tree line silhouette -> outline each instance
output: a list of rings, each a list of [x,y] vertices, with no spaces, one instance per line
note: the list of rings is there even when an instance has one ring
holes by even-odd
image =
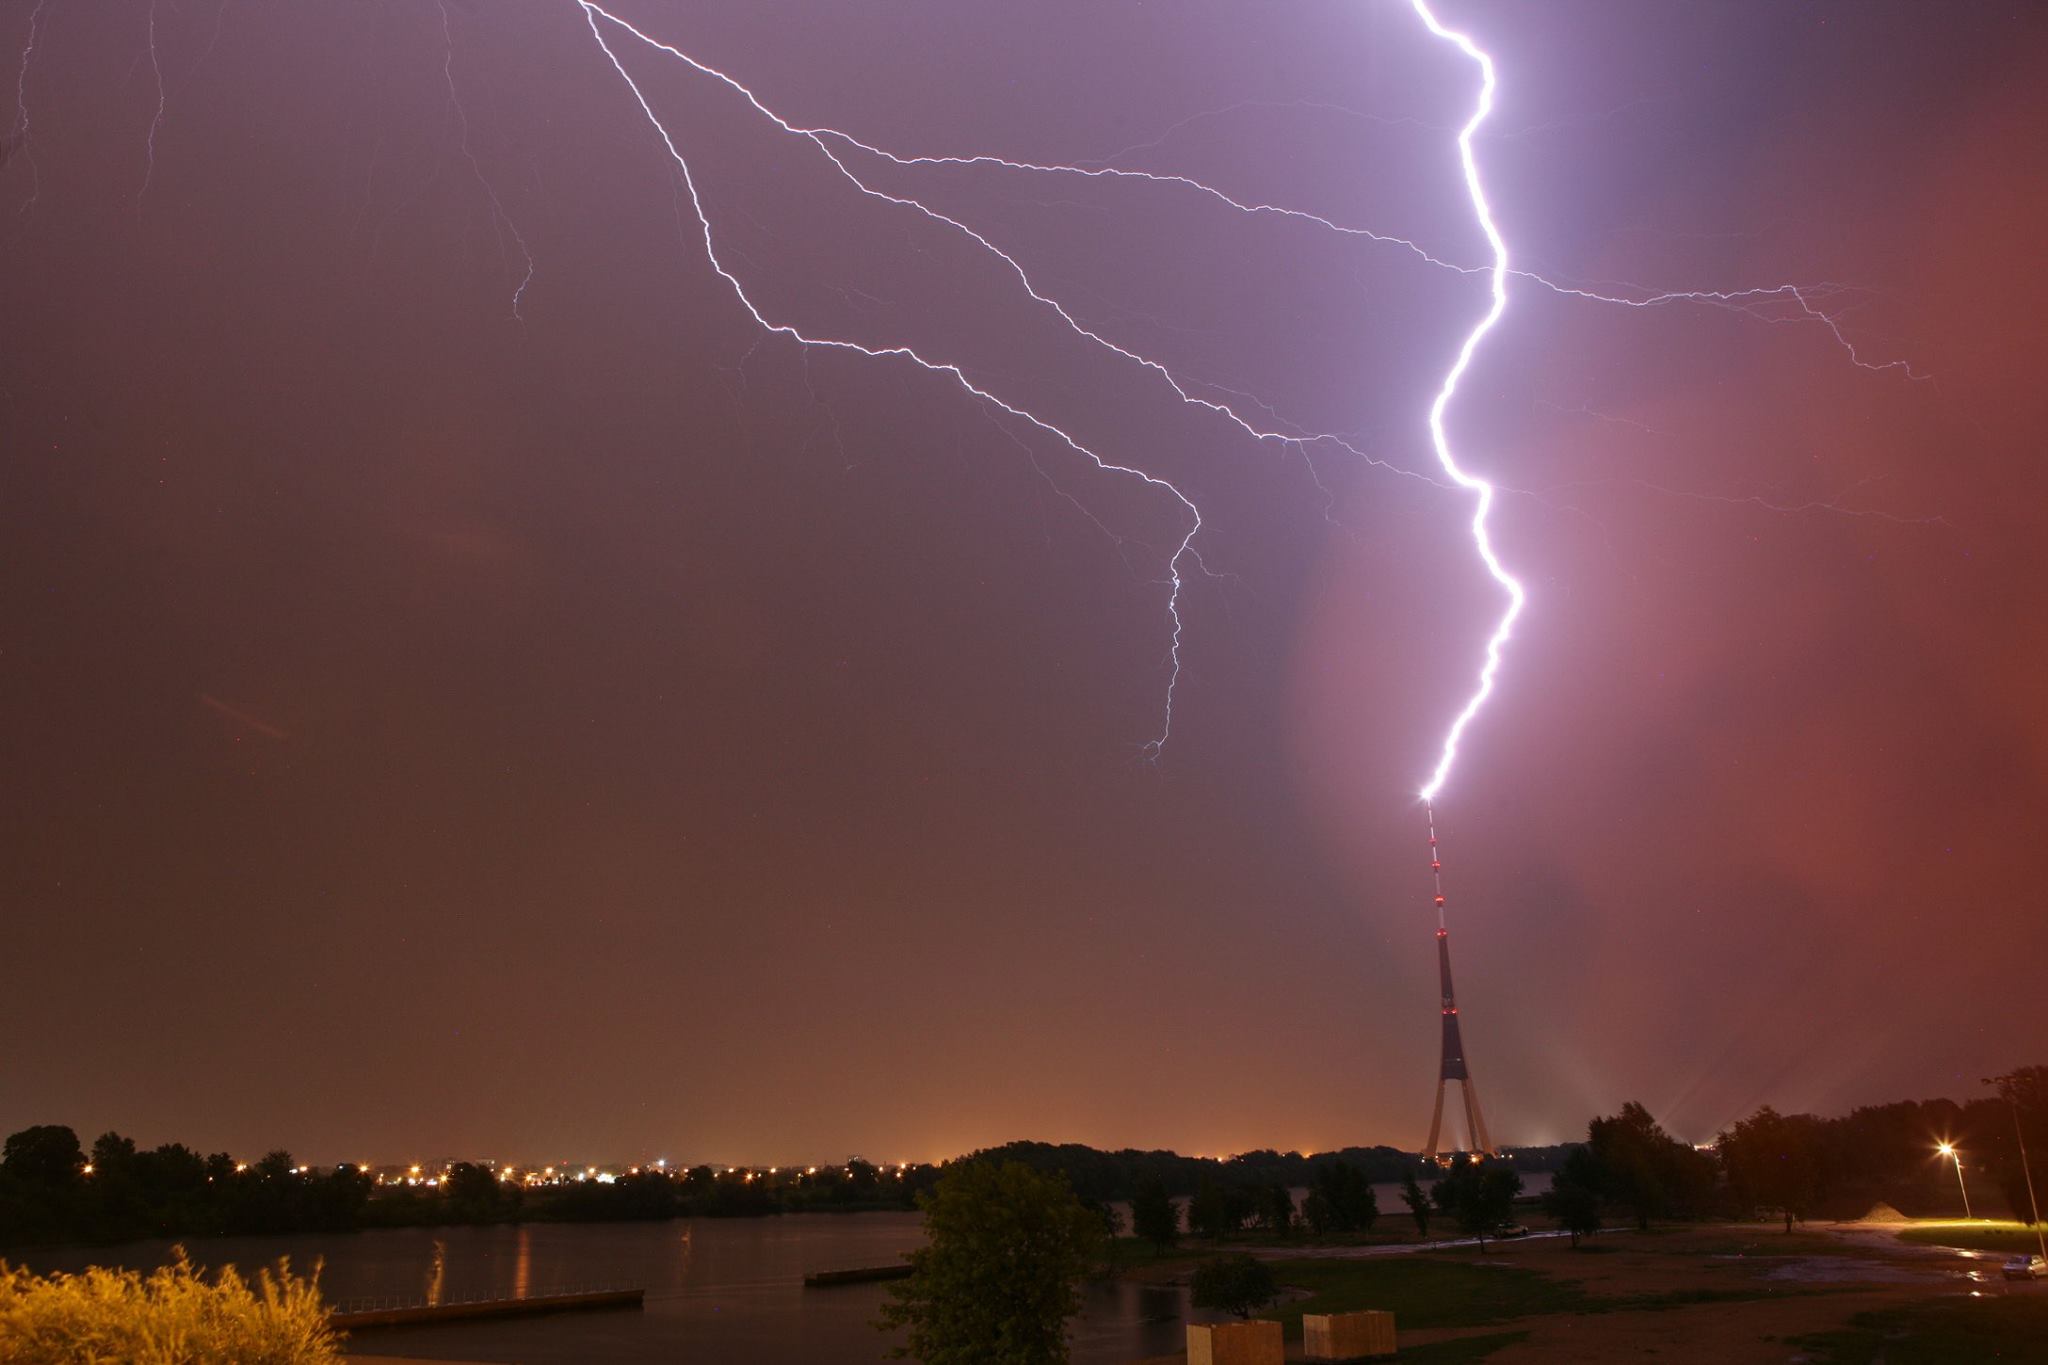
[[[308,1167],[277,1150],[249,1164],[172,1143],[146,1150],[117,1133],[103,1134],[87,1153],[69,1127],[43,1124],[13,1133],[0,1151],[0,1245],[130,1240],[139,1237],[337,1231],[383,1226],[520,1221],[614,1221],[911,1207],[945,1169],[931,1164],[882,1169],[855,1157],[838,1166],[768,1172],[703,1166],[527,1187],[474,1163],[455,1163],[435,1185],[381,1184],[361,1166]],[[1637,1222],[1727,1216],[1858,1217],[1882,1201],[1911,1216],[1959,1213],[1956,1171],[1933,1148],[1953,1142],[1972,1180],[1979,1216],[2002,1211],[2031,1220],[2020,1147],[2048,1162],[2048,1067],[2033,1065],[1998,1079],[1996,1093],[1968,1100],[1900,1101],[1827,1118],[1760,1108],[1701,1149],[1672,1137],[1640,1103],[1591,1120],[1585,1143],[1515,1150],[1512,1171],[1554,1171],[1545,1206],[1568,1231],[1590,1231],[1609,1213]],[[1182,1196],[1190,1232],[1224,1238],[1249,1226],[1327,1236],[1367,1232],[1379,1215],[1372,1184],[1406,1182],[1405,1204],[1424,1235],[1433,1212],[1484,1232],[1521,1184],[1438,1181],[1427,1199],[1414,1177],[1435,1172],[1412,1154],[1382,1145],[1309,1155],[1261,1150],[1221,1159],[1026,1141],[974,1152],[959,1161],[1020,1165],[1063,1176],[1083,1205],[1104,1214],[1114,1201],[1132,1201],[1135,1233],[1163,1244],[1180,1235]],[[1291,1190],[1310,1191],[1297,1213]]]

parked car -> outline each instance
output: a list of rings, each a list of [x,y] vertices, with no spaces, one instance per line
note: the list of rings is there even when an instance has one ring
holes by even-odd
[[[1505,1223],[1498,1226],[1493,1233],[1495,1237],[1504,1239],[1525,1237],[1529,1234],[1529,1230],[1526,1226],[1516,1223]]]
[[[2038,1278],[2047,1268],[2038,1255],[2022,1254],[2010,1258],[2003,1264],[2003,1276],[2009,1280],[2032,1280]]]

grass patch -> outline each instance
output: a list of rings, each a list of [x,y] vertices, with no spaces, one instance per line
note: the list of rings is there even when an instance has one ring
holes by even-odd
[[[1323,1259],[1275,1262],[1273,1269],[1281,1284],[1307,1290],[1311,1296],[1268,1315],[1286,1324],[1291,1334],[1298,1334],[1301,1314],[1379,1309],[1393,1311],[1404,1329],[1491,1325],[1529,1316],[1586,1309],[1590,1301],[1576,1281],[1562,1281],[1527,1267],[1405,1256],[1366,1260]]]
[[[1900,1240],[1912,1244],[1960,1247],[2011,1254],[2030,1252],[2038,1254],[2039,1242],[2032,1227],[2009,1221],[1948,1222],[1908,1227],[1898,1233]]]
[[[2009,1296],[1974,1299],[1960,1296],[1856,1314],[1844,1329],[1797,1338],[1793,1344],[1813,1353],[1817,1365],[1869,1365],[1881,1358],[1886,1365],[1953,1365],[1957,1362],[1997,1362],[2001,1365],[2048,1365],[2048,1298]]]
[[[1582,1311],[1589,1313],[1637,1312],[1656,1312],[1711,1303],[1751,1302],[1759,1300],[1822,1296],[1847,1291],[1834,1287],[1791,1287],[1759,1284],[1752,1287],[1720,1289],[1704,1288],[1681,1289],[1658,1294],[1593,1298]]]
[[[1758,1283],[1724,1287],[1683,1288],[1654,1294],[1598,1295],[1587,1293],[1580,1281],[1557,1278],[1541,1270],[1499,1262],[1408,1256],[1396,1258],[1276,1261],[1272,1268],[1280,1284],[1307,1291],[1309,1296],[1263,1316],[1285,1323],[1290,1335],[1298,1335],[1301,1315],[1380,1309],[1394,1312],[1402,1327],[1420,1329],[1488,1326],[1533,1317],[1564,1313],[1595,1314],[1666,1311],[1704,1304],[1742,1302],[1841,1292],[1837,1290]]]
[[[1876,1256],[1881,1254],[1824,1233],[1800,1230],[1790,1234],[1775,1229],[1766,1233],[1704,1230],[1682,1241],[1646,1246],[1631,1246],[1626,1239],[1614,1239],[1621,1248],[1659,1255],[1674,1255],[1692,1258],[1735,1257],[1761,1258],[1822,1255],[1836,1257]]]

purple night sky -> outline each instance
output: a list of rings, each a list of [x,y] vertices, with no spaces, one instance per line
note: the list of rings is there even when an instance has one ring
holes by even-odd
[[[38,1123],[312,1157],[930,1158],[1019,1137],[1201,1151],[1421,1143],[1438,1058],[1422,784],[1501,605],[1429,449],[1428,400],[1486,301],[1485,278],[1292,217],[1241,213],[1182,184],[846,158],[874,186],[975,226],[1087,326],[1258,421],[1346,442],[1265,443],[1067,328],[1000,260],[942,223],[868,196],[728,88],[611,28],[607,37],[696,174],[722,259],[775,321],[876,348],[908,344],[1199,505],[1169,743],[1154,757],[1172,665],[1166,578],[1186,509],[923,369],[767,335],[712,268],[675,164],[572,0],[385,0],[285,7],[188,0],[151,7],[22,0],[0,12],[0,129],[0,906],[0,1132]],[[1978,1076],[2041,1058],[2048,753],[2048,474],[2043,467],[2048,11],[2010,3],[1439,3],[1500,65],[1479,164],[1519,268],[1612,295],[1805,283],[1843,338],[1791,306],[1603,305],[1521,278],[1450,414],[1460,455],[1500,485],[1496,537],[1531,595],[1494,696],[1438,803],[1467,1049],[1498,1140],[1557,1142],[1628,1098],[1701,1138],[1765,1101],[1788,1111],[1978,1091]],[[617,0],[616,14],[743,81],[781,115],[909,155],[998,157],[1169,174],[1486,263],[1454,146],[1478,78],[1399,1],[815,5]]]

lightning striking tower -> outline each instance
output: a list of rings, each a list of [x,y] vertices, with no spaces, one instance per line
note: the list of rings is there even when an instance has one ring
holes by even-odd
[[[1467,1121],[1468,1152],[1492,1154],[1495,1150],[1486,1129],[1464,1051],[1451,970],[1439,848],[1434,819],[1434,799],[1450,773],[1462,732],[1492,693],[1503,650],[1525,601],[1525,590],[1496,557],[1487,525],[1494,496],[1492,485],[1462,469],[1451,450],[1443,418],[1479,346],[1506,311],[1509,264],[1505,241],[1494,221],[1479,176],[1473,138],[1491,112],[1495,93],[1495,67],[1490,57],[1465,34],[1441,26],[1426,0],[1411,0],[1415,12],[1433,35],[1456,46],[1479,67],[1482,82],[1473,112],[1457,139],[1465,185],[1492,255],[1489,309],[1466,337],[1430,408],[1428,422],[1435,454],[1449,479],[1476,496],[1471,528],[1480,559],[1508,596],[1508,605],[1488,641],[1477,687],[1446,733],[1436,771],[1421,792],[1427,820],[1438,927],[1436,933],[1440,973],[1442,1049],[1437,1094],[1424,1156],[1437,1156],[1446,1084],[1458,1081]]]
[[[1446,1085],[1457,1080],[1466,1117],[1467,1152],[1495,1154],[1464,1052],[1450,960],[1439,846],[1435,829],[1433,805],[1426,802],[1435,905],[1438,919],[1436,934],[1440,975],[1442,1052],[1436,1098],[1424,1156],[1433,1159],[1438,1155]]]

